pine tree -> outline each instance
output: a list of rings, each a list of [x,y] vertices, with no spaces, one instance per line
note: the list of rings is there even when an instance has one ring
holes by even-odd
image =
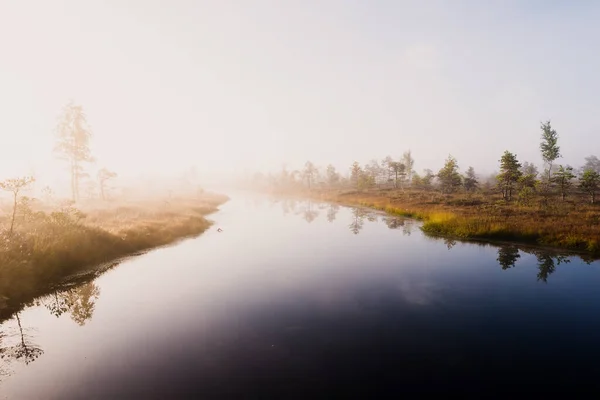
[[[56,129],[57,137],[57,142],[55,150],[59,157],[69,162],[69,166],[71,178],[71,184],[72,200],[76,202],[79,198],[79,186],[80,178],[86,176],[83,166],[83,162],[92,162],[93,160],[89,146],[91,135],[91,131],[88,125],[86,117],[82,107],[71,102],[65,106]]]
[[[506,150],[500,160],[500,172],[496,178],[498,181],[504,199],[508,201],[512,200],[512,193],[515,188],[515,186],[522,174],[520,170],[521,166],[516,157],[516,155]]]
[[[447,159],[443,168],[438,172],[437,176],[441,184],[442,192],[446,193],[450,193],[454,192],[457,188],[461,186],[462,182],[462,178],[458,171],[458,164],[455,158],[450,155]]]

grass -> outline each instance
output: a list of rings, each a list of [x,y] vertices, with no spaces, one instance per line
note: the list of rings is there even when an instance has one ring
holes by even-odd
[[[443,195],[429,191],[376,190],[363,191],[313,190],[309,195],[323,200],[353,205],[359,205],[384,211],[390,214],[423,220],[422,230],[430,235],[467,240],[481,240],[498,241],[540,245],[587,253],[595,257],[600,257],[600,205],[590,205],[584,197],[575,197],[565,202],[555,199],[548,203],[542,203],[542,198],[530,200],[528,205],[520,204],[516,201],[506,202],[493,193]]]
[[[17,221],[17,229],[11,235],[6,228],[0,232],[0,320],[13,312],[15,308],[39,295],[43,294],[65,278],[94,266],[156,247],[166,245],[182,238],[197,235],[205,231],[212,224],[204,216],[217,210],[217,206],[227,200],[224,196],[208,194],[196,199],[172,199],[109,205],[105,203],[87,206],[81,210],[66,206],[54,209],[43,205],[22,208]],[[7,228],[7,221],[3,220],[1,225]]]

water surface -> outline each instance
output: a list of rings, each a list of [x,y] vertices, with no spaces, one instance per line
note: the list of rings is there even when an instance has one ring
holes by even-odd
[[[580,389],[596,385],[600,355],[600,264],[536,249],[459,243],[424,236],[415,221],[389,217],[366,210],[305,201],[279,200],[245,194],[235,196],[211,217],[216,224],[202,236],[128,260],[92,281],[40,298],[0,325],[0,398],[17,399],[219,398],[306,398],[331,394],[355,396],[395,395],[455,389],[486,394],[502,389],[531,390],[536,393],[568,387]]]

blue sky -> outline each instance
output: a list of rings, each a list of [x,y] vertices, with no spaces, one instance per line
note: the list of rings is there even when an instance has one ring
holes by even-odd
[[[72,98],[86,107],[94,132],[95,168],[109,167],[131,177],[142,172],[170,174],[196,164],[204,172],[280,169],[283,163],[299,168],[307,158],[322,166],[330,162],[343,170],[355,160],[363,162],[389,155],[397,157],[410,148],[416,159],[415,169],[439,169],[450,152],[464,171],[470,164],[482,172],[493,172],[504,149],[514,151],[520,159],[540,164],[539,147],[540,121],[551,119],[560,136],[564,164],[581,165],[585,156],[600,153],[600,123],[595,114],[599,107],[600,72],[600,3],[580,1],[359,1],[355,0],[155,1],[0,1],[0,133],[4,147],[14,149],[0,159],[0,175],[14,175],[33,170],[49,179],[63,171],[51,154],[53,124],[62,105]]]

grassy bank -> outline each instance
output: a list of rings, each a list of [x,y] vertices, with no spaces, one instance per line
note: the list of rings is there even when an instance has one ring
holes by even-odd
[[[124,203],[108,205],[104,203],[88,206],[80,210],[69,206],[51,209],[37,209],[29,207],[18,215],[16,230],[11,234],[7,228],[0,233],[0,320],[23,302],[43,293],[62,280],[87,268],[152,248],[169,244],[179,239],[200,234],[212,224],[204,216],[217,210],[217,206],[227,200],[224,196],[207,194],[195,199],[174,199]]]
[[[303,194],[322,200],[353,205],[359,205],[385,211],[391,214],[423,220],[422,230],[428,234],[467,240],[485,240],[533,244],[560,248],[587,253],[595,257],[600,257],[600,207],[583,202],[559,201],[541,206],[534,200],[529,206],[513,202],[506,202],[497,197],[472,194],[441,195],[437,193],[427,192],[391,190],[351,191],[323,190],[314,190]]]

